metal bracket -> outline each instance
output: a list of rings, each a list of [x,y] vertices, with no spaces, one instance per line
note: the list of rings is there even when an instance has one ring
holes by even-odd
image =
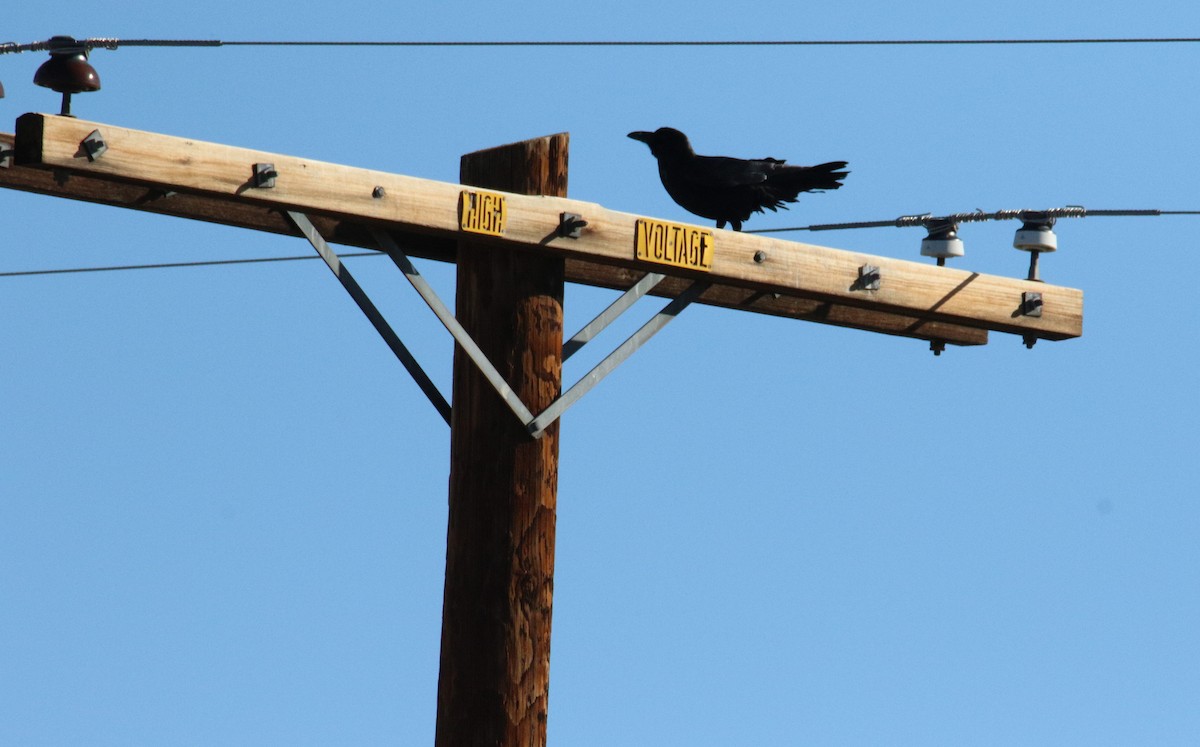
[[[274,188],[276,179],[279,175],[274,165],[270,163],[254,163],[251,181],[252,186],[256,188]]]
[[[862,290],[875,291],[880,289],[881,283],[881,273],[879,267],[868,264],[864,264],[858,268],[858,277],[856,281],[852,286],[852,290]]]
[[[1043,300],[1041,292],[1023,292],[1020,310],[1022,315],[1032,317],[1042,317]]]
[[[583,228],[589,223],[577,214],[564,212],[560,214],[560,223],[557,230],[557,236],[564,238],[572,238],[576,239],[581,237]]]
[[[104,154],[108,149],[108,145],[104,140],[101,132],[98,129],[93,131],[81,141],[81,149],[84,153],[90,162],[94,162]]]

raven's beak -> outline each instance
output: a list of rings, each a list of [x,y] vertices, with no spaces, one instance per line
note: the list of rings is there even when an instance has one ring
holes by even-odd
[[[653,137],[653,133],[642,131],[636,131],[628,134],[627,137],[640,141],[649,145]]]

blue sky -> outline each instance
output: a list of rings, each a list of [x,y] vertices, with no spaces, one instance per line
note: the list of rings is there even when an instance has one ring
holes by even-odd
[[[1193,745],[1200,740],[1200,508],[1197,504],[1196,304],[1189,287],[1196,218],[1064,219],[1042,277],[1085,291],[1084,337],[1027,349],[1012,335],[934,358],[921,342],[710,308],[691,308],[565,416],[562,434],[549,731],[551,745]],[[320,263],[299,263],[0,279],[0,742],[7,744],[431,744],[434,725],[445,538],[448,429]],[[548,133],[571,132],[570,195],[614,209],[691,222],[664,194],[647,151],[624,133],[670,125],[688,132],[700,153],[851,162],[846,187],[749,222],[748,229],[889,218],[911,213],[1055,207],[1197,209],[1195,132],[1200,106],[1187,90],[1200,45],[605,49],[123,49],[93,53],[104,90],[75,98],[75,114],[99,122],[453,182],[461,153]],[[145,2],[27,4],[6,14],[0,38],[26,43],[55,35],[246,40],[804,39],[1200,36],[1200,9],[1184,3],[881,3],[533,3],[377,4],[216,0],[183,8]],[[304,254],[304,241],[5,191],[2,271]],[[451,341],[389,262],[364,257],[347,263],[448,394]],[[0,55],[0,130],[25,111],[57,112],[58,96],[29,82],[44,54]],[[965,225],[963,269],[1022,277],[1028,256],[1010,248],[1015,223]],[[795,234],[797,240],[917,260],[918,228]],[[580,326],[613,297],[604,290],[569,288],[566,326]],[[453,297],[453,268],[426,262],[420,268],[446,298]],[[652,303],[603,339],[614,345],[651,311]],[[597,359],[594,352],[567,368],[572,381]]]

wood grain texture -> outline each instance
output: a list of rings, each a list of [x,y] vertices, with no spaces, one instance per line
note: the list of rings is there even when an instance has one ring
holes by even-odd
[[[17,163],[59,169],[137,184],[302,211],[345,221],[373,222],[398,232],[437,237],[457,236],[458,185],[183,139],[49,115],[29,114],[17,120]],[[915,318],[920,321],[980,328],[1047,339],[1064,339],[1082,335],[1082,292],[1070,288],[816,246],[757,235],[716,230],[713,268],[704,277],[723,286]],[[498,247],[530,250],[638,271],[662,268],[633,257],[634,225],[639,216],[608,210],[592,202],[515,194],[507,195],[508,220],[504,238],[489,240]],[[561,212],[581,214],[589,223],[578,239],[557,237],[556,229]],[[93,129],[101,130],[110,149],[100,158],[89,162],[79,144]],[[280,174],[273,189],[254,188],[251,178],[254,163],[272,162]],[[868,292],[857,287],[858,269],[868,263],[881,269],[881,289]],[[1040,318],[1020,314],[1023,292],[1041,292],[1044,304]],[[376,186],[384,187],[385,198],[372,198]],[[679,277],[699,277],[699,273],[680,270]]]
[[[542,747],[546,740],[560,420],[539,439],[532,439],[461,349],[455,348],[449,517],[436,744],[442,747]],[[518,395],[535,414],[551,404],[561,391],[564,264],[562,257],[507,251],[464,237],[458,247],[456,316]],[[463,184],[515,192],[566,195],[568,137],[560,134],[463,156],[461,167]]]

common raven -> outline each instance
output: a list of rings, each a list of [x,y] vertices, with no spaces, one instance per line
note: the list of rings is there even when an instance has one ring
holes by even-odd
[[[796,200],[800,192],[838,189],[849,172],[841,171],[848,163],[843,161],[830,162],[810,167],[787,166],[783,160],[771,158],[748,160],[725,157],[697,156],[685,134],[672,128],[663,127],[653,132],[632,131],[627,137],[646,143],[657,160],[661,181],[674,201],[690,212],[716,221],[718,230],[728,223],[737,232],[753,212],[763,212],[764,207],[774,211]]]

